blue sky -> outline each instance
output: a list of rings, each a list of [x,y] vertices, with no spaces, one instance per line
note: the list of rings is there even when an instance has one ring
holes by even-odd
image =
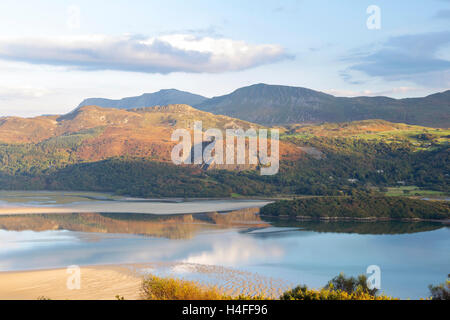
[[[228,93],[240,87],[260,82],[306,87],[341,96],[370,95],[385,95],[395,97],[422,96],[450,88],[450,0],[408,1],[397,0],[273,1],[19,1],[2,0],[0,4],[0,115],[32,116],[39,114],[64,113],[69,111],[86,97],[120,98],[168,88],[175,88],[201,94],[209,97]],[[366,22],[370,15],[365,11],[371,4],[380,7],[381,29],[367,29]]]

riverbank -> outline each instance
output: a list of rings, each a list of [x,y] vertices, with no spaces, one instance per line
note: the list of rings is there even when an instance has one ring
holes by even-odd
[[[402,197],[389,197],[381,196],[359,195],[359,196],[312,198],[306,199],[284,200],[278,201],[263,207],[260,211],[262,216],[268,216],[303,220],[307,219],[327,221],[388,221],[392,220],[407,221],[433,221],[440,220],[445,221],[450,219],[450,204],[446,201],[435,201],[419,200]]]
[[[386,217],[351,217],[329,216],[321,216],[317,217],[307,216],[296,216],[293,218],[288,215],[280,215],[276,216],[259,214],[262,219],[266,218],[270,219],[291,220],[299,221],[300,222],[305,221],[328,222],[433,222],[445,224],[450,224],[450,219],[434,219],[412,218],[405,218],[401,219]]]

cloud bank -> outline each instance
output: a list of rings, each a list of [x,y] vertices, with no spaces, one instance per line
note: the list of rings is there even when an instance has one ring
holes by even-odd
[[[291,58],[281,46],[273,44],[251,44],[226,38],[200,37],[184,34],[173,34],[150,38],[130,35],[117,36],[97,35],[58,37],[24,37],[20,38],[6,37],[0,37],[0,59],[19,61],[29,63],[72,67],[83,70],[115,70],[164,74],[174,72],[203,73],[217,73],[243,70]]]
[[[449,51],[450,39],[450,31],[437,32],[409,35],[404,35],[390,38],[376,50],[359,54],[345,59],[354,63],[343,72],[344,80],[350,82],[353,78],[346,78],[352,70],[362,72],[369,76],[376,77],[381,77],[386,80],[407,80],[424,85],[439,86],[444,87],[450,85],[450,61],[441,54]]]

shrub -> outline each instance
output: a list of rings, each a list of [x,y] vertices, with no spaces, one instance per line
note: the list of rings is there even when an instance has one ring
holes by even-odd
[[[359,288],[355,291],[351,293],[341,290],[331,289],[327,288],[317,289],[308,289],[307,286],[298,286],[291,290],[285,291],[279,300],[398,300],[388,296],[383,295],[377,296],[372,295]]]
[[[358,278],[350,277],[346,277],[342,272],[340,274],[328,282],[325,288],[332,290],[344,291],[350,294],[358,292],[356,291],[361,291],[369,294],[375,296],[378,290],[377,288],[370,289],[367,282],[368,281],[366,275],[359,275]]]
[[[215,288],[204,287],[192,281],[181,280],[169,278],[163,278],[151,275],[143,280],[141,296],[146,300],[218,300],[231,299],[231,297],[225,295]]]
[[[433,300],[450,300],[450,274],[449,274],[445,284],[443,283],[439,285],[436,286],[430,285],[429,288]]]
[[[141,294],[142,298],[146,300],[229,300],[233,299],[242,300],[262,300],[268,298],[260,296],[256,297],[246,295],[240,295],[236,297],[229,296],[224,294],[215,287],[209,287],[203,286],[195,282],[170,278],[163,278],[151,275],[143,280]],[[325,288],[319,289],[310,289],[304,285],[299,286],[285,292],[280,296],[280,300],[397,300],[399,299],[384,295],[375,295],[375,291],[371,290],[367,286],[367,279],[363,276],[346,278],[344,274],[340,275],[332,279]]]

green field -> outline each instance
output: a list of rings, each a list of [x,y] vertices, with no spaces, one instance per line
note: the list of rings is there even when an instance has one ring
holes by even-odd
[[[442,128],[434,128],[396,123],[391,123],[381,120],[365,120],[346,123],[326,123],[319,125],[308,125],[291,128],[291,131],[288,130],[281,135],[282,138],[292,138],[308,140],[308,139],[319,136],[324,137],[336,137],[374,142],[395,143],[409,143],[414,147],[415,151],[424,150],[432,150],[438,146],[448,145],[450,140],[450,130]]]
[[[415,186],[403,186],[399,187],[387,187],[388,191],[384,193],[387,196],[421,196],[438,197],[442,197],[449,196],[447,193],[438,191],[421,189],[419,187]]]

